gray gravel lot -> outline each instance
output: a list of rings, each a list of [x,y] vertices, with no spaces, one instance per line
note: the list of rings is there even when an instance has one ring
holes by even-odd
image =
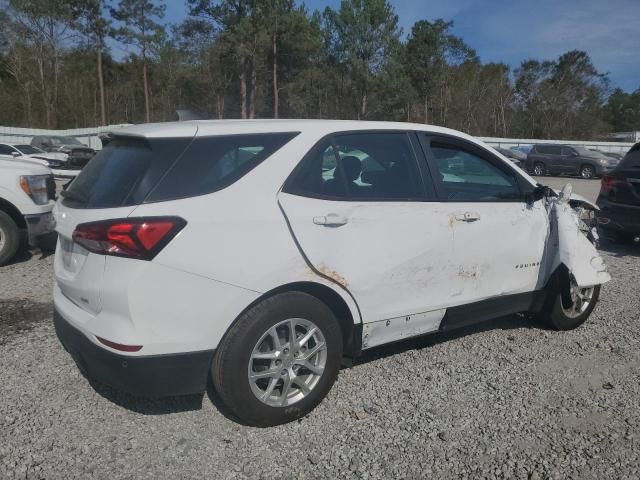
[[[587,324],[573,332],[555,332],[517,315],[451,334],[426,337],[373,350],[353,367],[343,369],[327,399],[309,416],[292,424],[269,429],[247,428],[227,418],[210,390],[206,396],[155,400],[136,399],[86,380],[57,341],[51,322],[52,255],[24,254],[17,262],[0,270],[0,478],[330,478],[640,478],[640,388],[639,309],[640,248],[605,243],[602,251],[614,280],[603,287],[601,300]]]

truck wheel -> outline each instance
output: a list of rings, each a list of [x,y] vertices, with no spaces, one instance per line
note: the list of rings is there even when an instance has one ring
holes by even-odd
[[[212,366],[212,378],[215,389],[227,407],[242,421],[249,425],[264,427],[289,422],[305,415],[318,405],[329,391],[337,376],[341,362],[343,345],[341,328],[331,310],[317,298],[303,292],[289,292],[270,297],[244,313],[226,334],[217,351]]]
[[[534,176],[544,176],[546,171],[545,165],[543,163],[539,162],[534,165],[533,172]]]
[[[572,275],[570,275],[567,295],[563,295],[560,287],[560,283],[564,275],[556,275],[552,282],[548,297],[542,312],[537,317],[556,330],[568,330],[575,329],[586,321],[597,304],[601,287],[597,285],[585,288],[579,287]]]
[[[594,177],[595,175],[595,169],[590,165],[583,165],[580,170],[580,176],[585,179],[590,179]]]
[[[18,227],[12,218],[4,212],[0,210],[0,266],[4,265],[10,261],[15,255],[19,248],[20,242],[20,236]]]

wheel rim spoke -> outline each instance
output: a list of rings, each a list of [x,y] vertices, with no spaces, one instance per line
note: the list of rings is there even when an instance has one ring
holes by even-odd
[[[250,375],[250,379],[255,381],[256,380],[267,378],[272,378],[277,376],[278,374],[278,370],[276,369],[269,369],[262,371],[258,372],[254,372]]]
[[[321,375],[324,369],[323,367],[320,367],[313,364],[307,360],[302,360],[295,363],[305,368],[313,373],[317,375]]]
[[[306,355],[303,357],[305,360],[309,360],[319,352],[326,349],[326,345],[323,343],[319,344],[318,344],[311,350],[307,351]]]
[[[292,382],[290,377],[288,374],[284,379],[281,396],[280,397],[280,405],[284,406],[287,402],[288,396]]]
[[[298,346],[301,347],[305,345],[312,337],[317,330],[316,328],[312,328],[302,337],[301,337],[299,341],[297,341]]]

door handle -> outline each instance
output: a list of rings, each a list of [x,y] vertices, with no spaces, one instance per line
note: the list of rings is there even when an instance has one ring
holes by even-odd
[[[334,213],[330,213],[325,216],[319,216],[313,217],[313,223],[317,225],[328,226],[340,226],[344,225],[348,223],[348,218]]]
[[[455,217],[456,221],[465,222],[469,223],[474,222],[480,220],[480,217],[478,213],[474,212],[465,212],[461,214],[457,214]]]

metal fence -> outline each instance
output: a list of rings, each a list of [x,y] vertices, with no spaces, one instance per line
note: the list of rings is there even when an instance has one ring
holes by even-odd
[[[97,150],[103,148],[98,137],[100,133],[112,131],[128,125],[121,124],[100,127],[77,129],[55,130],[6,127],[0,126],[0,143],[29,143],[34,135],[52,135],[71,136]],[[521,146],[529,146],[535,144],[551,144],[582,145],[590,149],[596,149],[608,152],[626,153],[634,143],[622,142],[578,141],[499,138],[487,137],[479,137],[479,139],[492,146],[507,148]]]

